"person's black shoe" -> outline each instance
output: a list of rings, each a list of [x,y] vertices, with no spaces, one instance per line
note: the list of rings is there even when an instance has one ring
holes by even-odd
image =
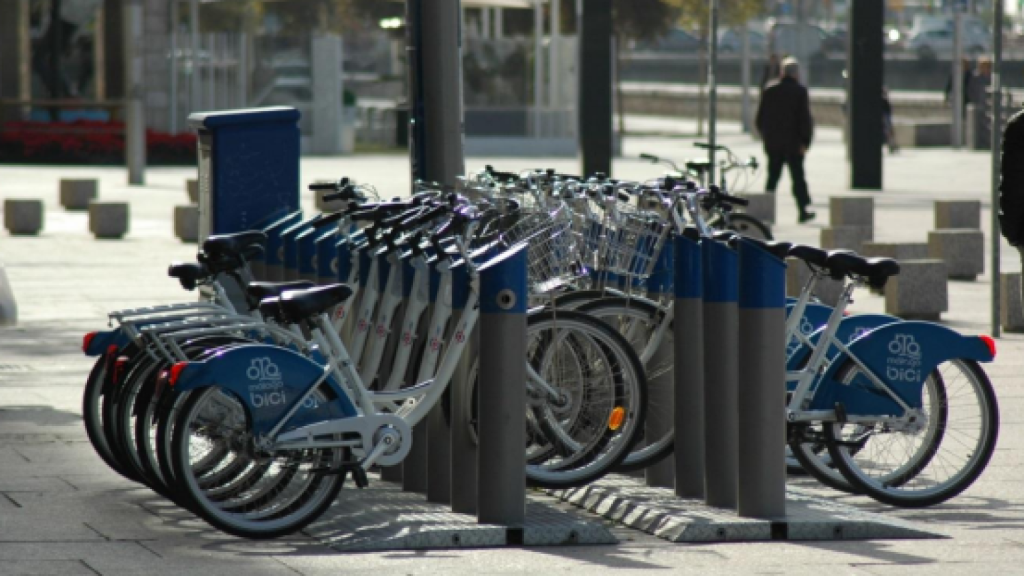
[[[798,218],[798,222],[802,224],[812,220],[816,218],[816,213],[811,211],[804,211],[800,213]]]

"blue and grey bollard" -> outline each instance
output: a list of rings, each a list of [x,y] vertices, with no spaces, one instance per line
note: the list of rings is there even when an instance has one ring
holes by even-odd
[[[675,491],[677,496],[685,498],[705,498],[704,441],[705,432],[704,409],[704,349],[702,253],[699,243],[680,234],[675,238],[673,246],[675,265],[673,318],[674,348],[674,441]]]
[[[737,472],[738,451],[737,429],[738,337],[737,310],[738,290],[737,273],[737,253],[723,243],[705,238],[701,243],[704,284],[703,323],[704,346],[705,500],[708,505],[724,508],[735,509],[737,501]]]
[[[645,365],[648,372],[648,408],[645,423],[645,436],[648,442],[659,440],[672,433],[674,396],[673,361],[673,346],[664,340]],[[673,286],[673,246],[671,239],[667,239],[647,281],[648,297],[653,300],[662,302],[671,297]],[[674,484],[675,468],[672,458],[666,458],[645,468],[645,478],[648,486],[672,488]],[[654,249],[650,245],[646,249]]]
[[[477,515],[479,522],[521,528],[525,520],[525,474],[526,460],[524,447],[526,390],[527,290],[527,245],[518,245],[480,268],[480,340],[478,397],[479,417],[479,433]]]
[[[739,334],[738,353],[742,360],[739,364],[738,431],[739,448],[738,481],[738,512],[741,517],[774,518],[785,516],[785,492],[786,476],[785,453],[786,432],[785,409],[786,386],[785,377],[785,262],[750,241],[741,240],[739,244]]]
[[[283,232],[302,220],[302,211],[294,211],[278,219],[262,230],[268,235],[263,256],[263,270],[261,275],[253,274],[259,279],[269,281],[281,281],[284,277],[284,248],[282,236]]]

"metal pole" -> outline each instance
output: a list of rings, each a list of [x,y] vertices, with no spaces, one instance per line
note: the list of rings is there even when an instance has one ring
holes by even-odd
[[[189,0],[190,4],[190,60],[191,64],[190,71],[190,100],[189,113],[196,112],[200,108],[202,95],[199,74],[199,60],[200,44],[199,31],[200,27],[199,10],[199,0]]]
[[[725,244],[705,238],[701,244],[703,259],[703,332],[705,340],[715,345],[704,347],[705,501],[710,506],[735,509],[737,503],[738,425],[737,401],[738,369],[737,254]]]
[[[480,10],[480,30],[482,39],[491,39],[491,9],[487,7],[482,7]]]
[[[424,177],[428,180],[454,185],[458,176],[465,173],[463,150],[463,121],[461,0],[412,0],[421,3],[420,44],[418,48],[421,52],[423,108]],[[451,432],[441,410],[438,406],[428,417],[427,461],[432,463],[427,469],[427,500],[446,503],[450,501],[451,485]]]
[[[711,0],[710,17],[710,32],[708,42],[709,47],[708,84],[709,96],[708,131],[708,154],[709,164],[707,185],[715,184],[715,168],[717,129],[717,81],[716,77],[717,71],[717,40],[718,22],[719,0]]]
[[[744,23],[742,35],[741,56],[742,110],[742,131],[745,133],[751,133],[751,100],[750,93],[751,71],[750,37],[748,24]]]
[[[543,105],[543,96],[544,62],[542,45],[543,41],[543,23],[542,0],[534,0],[534,105],[532,125],[534,138],[539,138],[541,134],[541,112]]]
[[[786,480],[785,450],[786,424],[784,398],[786,393],[785,372],[785,275],[786,265],[783,261],[747,240],[741,240],[739,247],[739,357],[743,359],[739,366],[739,382],[743,390],[738,395],[738,478],[737,511],[742,517],[775,518],[785,516],[786,504],[785,492]]]
[[[172,134],[178,134],[178,106],[179,102],[178,69],[178,26],[180,15],[180,9],[179,0],[171,0],[171,22],[170,41],[171,45],[170,74],[169,132]]]
[[[494,19],[494,38],[499,39],[503,37],[503,8],[499,7],[494,9],[495,10]]]
[[[560,0],[550,0],[551,15],[550,30],[549,58],[548,105],[551,109],[558,109],[561,105],[561,100],[560,96],[561,82],[559,81],[558,72],[561,61],[560,30],[561,26],[560,11]]]
[[[521,245],[480,269],[480,338],[478,402],[479,410],[478,522],[522,528],[525,520],[525,475],[526,461],[523,440],[526,425],[525,416],[526,346],[527,254],[525,245]]]
[[[674,241],[675,272],[674,333],[688,336],[674,338],[674,441],[675,495],[684,498],[704,498],[705,423],[704,418],[704,370],[702,261],[701,248],[697,242],[680,235]]]
[[[962,67],[963,54],[962,37],[962,14],[959,8],[954,5],[954,26],[951,87],[952,91],[952,122],[951,131],[952,147],[959,150],[963,145],[964,97],[965,99],[963,80],[964,71]]]
[[[1001,152],[1001,138],[1003,125],[1002,110],[1001,71],[1003,57],[1002,27],[1005,5],[1001,0],[994,2],[993,19],[993,60],[991,85],[992,95],[991,149],[992,153],[991,216],[990,232],[992,281],[991,282],[991,332],[994,337],[1000,337],[1001,271],[1000,251],[1001,251],[1000,225],[998,217]]]
[[[124,31],[125,45],[124,63],[126,72],[125,117],[125,155],[129,184],[140,185],[145,184],[146,146],[145,140],[146,126],[145,111],[143,106],[144,56],[143,0],[128,0],[125,5]]]

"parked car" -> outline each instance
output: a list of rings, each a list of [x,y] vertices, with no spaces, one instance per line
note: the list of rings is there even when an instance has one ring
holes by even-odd
[[[845,53],[847,49],[847,30],[842,27],[835,27],[825,33],[822,43],[822,50],[827,53],[836,52],[841,52]]]
[[[954,33],[951,25],[947,28],[938,28],[920,31],[909,40],[908,48],[917,54],[920,59],[934,59],[940,57],[947,59],[952,57]],[[965,25],[963,32],[963,54],[974,58],[991,50],[991,38],[983,28]]]
[[[720,31],[718,41],[718,49],[721,54],[739,54],[742,50],[742,41],[741,30],[733,28]],[[766,39],[764,34],[753,30],[748,30],[749,37],[750,49],[752,54],[763,54],[766,49]]]
[[[664,52],[681,53],[696,53],[700,48],[702,44],[701,40],[693,34],[682,28],[674,28],[663,36],[656,39],[638,41],[634,46],[634,51]]]
[[[824,30],[817,26],[808,24],[800,25],[790,22],[777,22],[771,26],[768,36],[769,50],[779,56],[805,54],[809,57],[820,55],[824,52],[824,43],[828,35]]]

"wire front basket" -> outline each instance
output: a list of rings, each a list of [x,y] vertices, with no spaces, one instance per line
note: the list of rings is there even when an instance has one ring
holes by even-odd
[[[534,293],[546,293],[568,283],[581,274],[583,269],[579,261],[578,249],[579,245],[572,230],[572,214],[564,204],[560,204],[552,211],[519,211],[513,223],[500,233],[501,243],[507,247],[526,242],[528,249],[528,280]]]

